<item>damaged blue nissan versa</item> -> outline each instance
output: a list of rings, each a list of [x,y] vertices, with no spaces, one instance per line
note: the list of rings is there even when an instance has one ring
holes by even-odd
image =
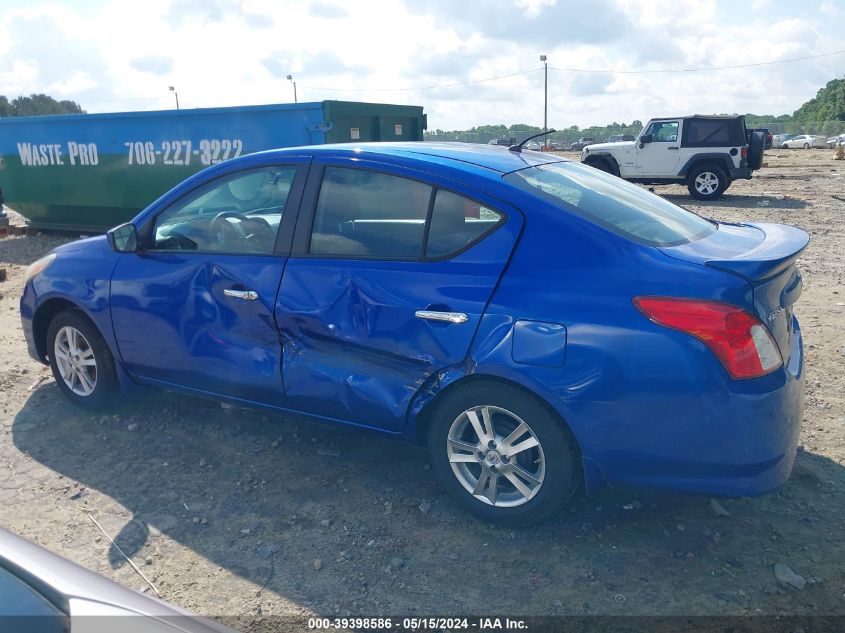
[[[253,407],[302,414],[323,422],[359,428],[428,447],[433,468],[445,488],[466,509],[485,520],[510,525],[526,525],[552,514],[580,488],[590,493],[609,483],[649,485],[727,495],[757,495],[783,484],[793,468],[802,413],[804,384],[802,338],[793,309],[803,287],[796,261],[809,239],[799,228],[774,224],[726,224],[704,219],[638,187],[594,168],[536,152],[461,144],[402,143],[329,145],[268,151],[232,159],[195,174],[109,234],[64,245],[30,266],[20,309],[31,356],[51,366],[60,390],[79,406],[97,408],[139,383]]]

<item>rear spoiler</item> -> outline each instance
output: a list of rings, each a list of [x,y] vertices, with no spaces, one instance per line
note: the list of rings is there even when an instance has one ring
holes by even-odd
[[[749,224],[763,233],[763,240],[749,251],[733,257],[706,259],[705,265],[739,275],[752,282],[757,283],[775,277],[788,268],[806,247],[809,242],[809,235],[801,229],[790,225],[764,223]]]

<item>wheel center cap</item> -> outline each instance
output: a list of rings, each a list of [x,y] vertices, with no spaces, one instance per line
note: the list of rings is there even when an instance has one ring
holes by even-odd
[[[497,465],[501,462],[501,457],[499,453],[494,450],[490,450],[487,454],[485,459],[490,466]]]

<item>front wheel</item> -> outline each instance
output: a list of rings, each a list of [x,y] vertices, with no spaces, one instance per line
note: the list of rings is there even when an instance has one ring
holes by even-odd
[[[712,200],[718,198],[726,190],[730,183],[724,170],[716,165],[709,164],[696,167],[689,174],[687,178],[687,186],[690,193],[694,198],[701,200]]]
[[[511,385],[479,383],[460,387],[444,396],[436,406],[429,432],[429,449],[434,471],[450,495],[465,509],[484,520],[506,526],[526,526],[545,519],[563,505],[573,494],[578,477],[578,459],[574,441],[555,414],[539,401]]]
[[[84,314],[77,310],[66,310],[55,316],[49,326],[47,335],[48,353],[52,372],[59,388],[74,404],[87,409],[102,409],[110,403],[117,390],[117,383],[113,357],[105,341],[95,326]]]
[[[809,149],[810,146],[809,143],[804,143],[803,146],[804,149]]]
[[[609,161],[609,160],[603,158],[601,159],[591,160],[586,162],[585,164],[598,170],[612,175],[616,175]]]

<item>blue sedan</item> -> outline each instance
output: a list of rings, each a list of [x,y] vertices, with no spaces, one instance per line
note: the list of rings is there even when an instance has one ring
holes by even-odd
[[[488,146],[412,143],[302,147],[253,154],[212,166],[168,192],[128,223],[100,236],[64,245],[30,266],[20,309],[30,355],[51,366],[59,388],[75,404],[96,409],[140,383],[361,429],[428,447],[434,472],[459,503],[484,520],[519,526],[544,519],[580,489],[591,493],[612,482],[730,495],[760,494],[785,482],[793,467],[802,415],[804,374],[801,332],[792,310],[802,288],[796,259],[809,241],[802,229],[774,224],[724,224],[704,219],[636,186],[587,166],[543,154]]]

